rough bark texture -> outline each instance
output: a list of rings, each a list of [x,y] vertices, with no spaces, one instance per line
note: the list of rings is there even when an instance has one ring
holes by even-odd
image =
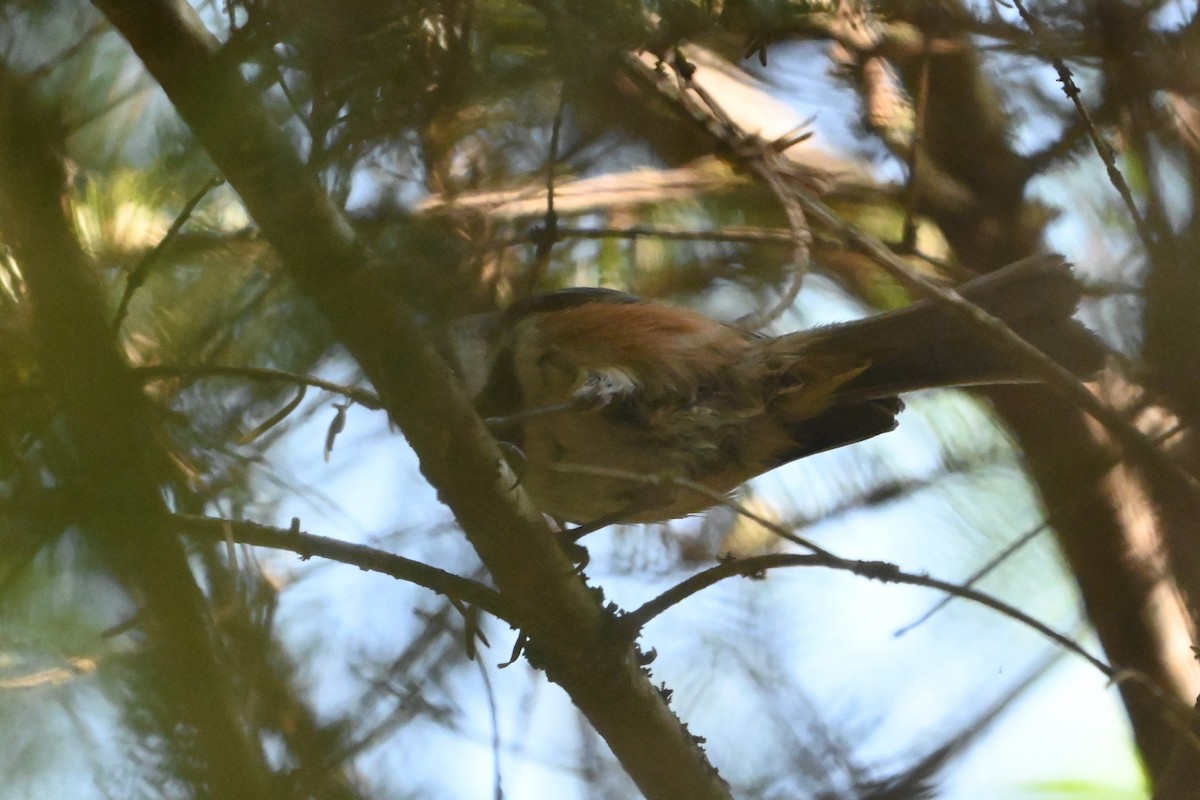
[[[304,171],[285,137],[233,71],[215,58],[215,44],[186,5],[162,0],[95,0],[138,53],[233,186],[299,283],[331,320],[419,454],[424,472],[456,514],[530,638],[529,656],[571,695],[649,797],[726,797],[727,791],[638,666],[634,648],[610,637],[609,617],[572,571],[538,516],[516,493],[499,454],[379,270],[374,268],[334,206]],[[1140,677],[1120,683],[1142,758],[1167,797],[1185,797],[1177,787],[1200,785],[1195,759],[1182,750],[1177,712],[1190,705],[1198,674],[1186,648],[1194,628],[1186,606],[1200,598],[1200,558],[1195,541],[1196,499],[1165,474],[1123,466],[1113,470],[1114,449],[1076,409],[1035,388],[994,393],[997,407],[1021,444],[1101,641],[1114,664]],[[1024,199],[1029,180],[1038,167],[1011,147],[1011,126],[964,30],[968,17],[959,2],[886,2],[892,19],[909,21],[926,41],[959,41],[962,46],[922,55],[920,47],[898,55],[895,64],[912,96],[927,96],[917,164],[917,209],[940,225],[961,262],[987,270],[1039,250],[1043,218]],[[640,129],[670,163],[725,145],[672,107],[662,114],[664,99],[630,83],[611,53],[592,59],[567,43],[562,57],[587,65],[568,87],[584,121],[607,129],[614,115],[647,123]],[[1182,272],[1162,268],[1148,282],[1148,353],[1163,370],[1158,388],[1194,419],[1194,348],[1178,349],[1177,326],[1192,325],[1193,295],[1176,291]],[[625,10],[598,3],[587,6],[598,19],[619,19]],[[530,2],[567,33],[571,31],[555,17],[557,3]],[[1145,21],[1140,17],[1109,27],[1127,34]],[[1109,46],[1141,53],[1135,36]],[[1115,15],[1123,3],[1099,4]],[[636,102],[654,114],[629,109]]]
[[[492,440],[400,300],[392,296],[380,269],[373,269],[342,216],[303,167],[283,133],[238,76],[215,58],[216,43],[188,6],[164,0],[96,0],[99,7],[131,45],[243,201],[298,283],[330,319],[347,348],[365,371],[420,458],[422,471],[454,513],[520,621],[530,660],[567,691],[648,798],[727,798],[729,792],[640,666],[635,648],[612,634],[611,616],[577,575],[541,518],[512,486],[514,482]]]

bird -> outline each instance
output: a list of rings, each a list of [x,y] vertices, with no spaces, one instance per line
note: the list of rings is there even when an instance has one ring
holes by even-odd
[[[446,352],[477,409],[508,453],[525,491],[539,510],[558,521],[594,528],[608,524],[661,522],[703,512],[752,478],[800,458],[865,440],[892,431],[903,408],[902,394],[923,389],[1037,382],[1024,362],[994,348],[970,323],[930,300],[856,320],[774,336],[762,335],[688,309],[603,288],[575,287],[523,298],[504,310],[466,317],[452,324],[445,336]],[[1085,379],[1102,368],[1107,351],[1097,337],[1073,316],[1084,290],[1067,261],[1057,254],[1027,258],[962,284],[957,291],[1077,375]]]

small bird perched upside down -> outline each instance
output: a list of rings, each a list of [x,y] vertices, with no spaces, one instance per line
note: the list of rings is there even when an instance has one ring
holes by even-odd
[[[627,475],[678,476],[724,494],[759,474],[804,456],[861,441],[892,430],[903,407],[899,394],[926,388],[1032,382],[1035,378],[954,315],[927,301],[864,319],[768,338],[691,311],[609,290],[577,288],[522,299],[507,310],[460,320],[449,335],[454,357],[480,414],[489,419],[497,438],[519,448],[522,463],[516,465],[526,491],[543,513],[577,523],[660,521],[684,516],[714,505],[716,501],[669,480],[635,481]],[[1096,372],[1102,365],[1105,349],[1085,327],[1071,318],[1082,293],[1069,265],[1057,255],[1028,258],[961,286],[959,292],[1081,377]]]

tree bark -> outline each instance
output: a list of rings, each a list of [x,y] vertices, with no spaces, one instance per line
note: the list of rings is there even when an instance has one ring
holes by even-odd
[[[75,520],[140,607],[137,621],[146,635],[146,653],[155,690],[166,707],[163,735],[170,738],[169,750],[183,747],[185,760],[201,764],[198,780],[212,796],[231,799],[276,796],[262,749],[241,714],[204,599],[189,568],[184,548],[171,530],[168,512],[160,493],[166,454],[159,450],[146,414],[147,404],[125,363],[119,357],[96,277],[75,237],[66,209],[64,165],[55,149],[55,130],[19,78],[0,65],[0,226],[25,278],[33,311],[32,323],[48,391],[64,419],[78,460],[74,474],[62,480],[68,519]],[[182,721],[189,735],[180,737],[176,721]]]
[[[402,300],[392,295],[384,268],[370,261],[345,220],[298,159],[291,144],[233,68],[217,59],[217,44],[189,6],[165,0],[96,0],[96,4],[128,41],[235,190],[298,284],[330,319],[345,346],[363,368],[421,460],[421,470],[453,512],[519,619],[530,661],[564,689],[605,740],[643,793],[650,798],[728,798],[728,789],[706,759],[698,743],[672,713],[640,664],[636,647],[613,634],[612,615],[576,573],[543,520],[524,497],[495,444],[450,374],[423,336]]]

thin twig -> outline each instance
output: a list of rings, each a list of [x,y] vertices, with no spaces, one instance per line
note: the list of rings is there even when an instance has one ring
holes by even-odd
[[[355,707],[347,711],[346,718],[368,719],[384,704],[380,702],[384,693],[391,694],[390,676],[411,675],[418,666],[424,682],[431,676],[444,672],[451,657],[450,635],[457,634],[447,616],[457,609],[448,601],[436,610],[421,613],[426,622],[418,634],[392,661],[383,679],[371,680],[371,688],[355,701]],[[411,721],[413,716],[410,704],[404,701],[394,704],[384,717],[340,744],[330,755],[327,763],[331,766],[345,764],[387,739],[399,727]],[[484,572],[481,568],[477,573],[482,576]]]
[[[28,80],[39,80],[45,77],[52,71],[62,66],[65,62],[79,54],[82,50],[101,35],[106,33],[112,28],[106,20],[99,20],[86,29],[75,42],[45,62],[25,73],[24,78]]]
[[[1065,649],[1082,657],[1108,678],[1113,678],[1118,673],[1116,669],[1088,652],[1074,640],[1005,602],[985,593],[925,575],[907,573],[892,563],[877,561],[860,561],[819,554],[778,553],[730,560],[693,575],[621,618],[621,622],[630,631],[639,631],[651,620],[688,597],[727,578],[737,576],[760,576],[768,570],[783,567],[820,567],[842,571],[883,582],[924,587],[952,594],[982,605],[1031,628]]]
[[[6,675],[0,682],[0,691],[11,697],[13,692],[35,690],[61,685],[94,674],[101,664],[101,658],[93,656],[89,657],[75,656],[62,659],[66,666],[50,667],[31,672]]]
[[[1098,131],[1087,107],[1082,103],[1080,90],[1073,80],[1071,72],[1053,44],[1051,33],[1042,21],[1029,13],[1021,0],[1012,0],[1014,6],[1049,58],[1057,73],[1065,95],[1069,98],[1082,122],[1095,149],[1105,166],[1110,181],[1120,196],[1148,253],[1155,251],[1153,234],[1137,207],[1132,192],[1116,164],[1115,154],[1112,147]]]
[[[574,227],[561,225],[557,227],[559,238],[598,239],[612,238],[625,239],[656,238],[679,241],[794,244],[795,238],[794,233],[778,229],[749,227],[729,227],[716,230],[700,230],[677,228],[666,226],[634,226],[617,228],[599,227]],[[533,230],[523,235],[498,242],[502,247],[540,241],[542,235],[541,230]]]
[[[737,324],[749,330],[758,330],[769,325],[792,307],[801,288],[810,263],[810,247],[811,235],[804,209],[796,200],[788,177],[792,171],[782,155],[784,143],[795,141],[794,134],[787,134],[781,142],[764,142],[741,131],[710,93],[694,79],[695,68],[678,53],[673,63],[679,84],[676,101],[685,106],[693,106],[690,112],[694,119],[708,118],[714,134],[725,141],[732,142],[742,162],[768,186],[779,202],[788,220],[793,248],[791,275],[787,286],[776,303],[767,309],[743,318]],[[695,107],[688,90],[701,100],[707,111]]]
[[[795,200],[784,179],[768,163],[755,167],[776,196],[787,215],[792,232],[793,251],[791,273],[787,286],[774,305],[739,321],[740,325],[748,330],[759,330],[771,324],[793,307],[809,268],[811,235],[808,230],[806,217],[802,208]],[[764,161],[779,161],[780,157],[765,150],[759,158]]]
[[[654,474],[645,474],[619,469],[572,463],[558,463],[549,465],[550,470],[562,473],[616,479],[651,486],[671,486],[687,490],[712,500],[714,504],[729,508],[738,514],[759,524],[779,537],[805,548],[816,554],[836,559],[835,555],[811,541],[799,536],[785,527],[752,511],[723,493],[714,490],[704,485],[678,475],[666,473]]]
[[[798,536],[774,522],[754,513],[723,495],[695,482],[674,475],[647,475],[614,469],[560,463],[553,467],[556,471],[621,479],[643,484],[677,486],[703,495],[762,525],[773,533],[812,550],[811,554],[773,554],[730,560],[688,578],[637,609],[621,617],[621,625],[632,635],[639,631],[652,619],[686,598],[726,578],[734,576],[758,576],[768,569],[787,566],[816,566],[845,571],[884,582],[927,587],[975,602],[1024,624],[1086,660],[1109,678],[1116,678],[1118,670],[1092,655],[1071,638],[1054,630],[1031,616],[995,597],[963,585],[902,571],[895,564],[879,561],[865,561],[842,558]]]
[[[292,529],[283,529],[251,522],[180,514],[172,517],[175,527],[181,532],[191,537],[213,542],[224,542],[228,537],[237,543],[293,552],[306,559],[316,556],[357,567],[364,571],[376,572],[426,588],[450,598],[475,606],[511,624],[515,624],[513,613],[500,593],[480,583],[417,561],[364,545],[355,544],[328,537],[306,533],[300,530],[298,520],[294,520]]]
[[[475,659],[482,681],[489,712],[492,731],[491,742],[493,769],[493,800],[503,800],[504,796],[502,780],[501,758],[502,742],[499,723],[499,718],[494,689],[488,671],[488,667],[482,658]]]
[[[189,198],[157,245],[142,257],[128,275],[125,288],[113,322],[113,331],[119,331],[128,311],[129,305],[134,294],[143,284],[150,270],[165,250],[174,240],[191,217],[197,207],[211,190],[223,184],[224,180],[221,176],[216,175],[207,179],[201,187]]]
[[[965,588],[972,587],[1036,537],[1049,530],[1049,523],[1044,521],[1032,528],[1010,543],[964,580],[961,585]],[[894,638],[902,636],[925,622],[952,602],[959,595],[946,595],[912,622],[898,629],[893,634]]]
[[[298,408],[306,395],[307,387],[301,384],[294,397],[286,404],[260,424],[250,431],[238,436],[235,441],[239,445],[244,445],[254,441],[279,424]]]
[[[553,246],[558,240],[558,217],[555,207],[555,186],[560,136],[565,106],[565,89],[560,88],[557,110],[552,124],[546,172],[546,209],[541,227],[534,232],[536,245],[534,262],[529,270],[527,282],[527,292],[533,292],[541,278],[548,268]]]
[[[317,388],[343,396],[368,409],[377,410],[383,408],[380,398],[371,391],[357,387],[340,384],[303,374],[258,367],[223,365],[178,365],[163,364],[132,367],[130,371],[148,381],[168,379],[188,379],[210,377],[238,377],[260,382],[275,382]]]
[[[1010,543],[967,578],[962,584],[968,587],[973,586],[1028,543],[1051,527],[1049,520],[1044,520]],[[893,635],[899,637],[926,621],[954,600],[952,595],[943,598],[914,621],[897,630]],[[1186,429],[1186,424],[1180,423],[1153,437],[1151,441],[1156,447],[1164,444],[1171,438]],[[1102,472],[1097,475],[1096,481],[1107,475],[1114,469],[1122,464],[1121,457],[1114,457],[1109,459]],[[1081,492],[1074,500],[1066,513],[1068,517],[1078,512],[1083,505],[1087,495]],[[1089,487],[1093,481],[1087,481]]]

